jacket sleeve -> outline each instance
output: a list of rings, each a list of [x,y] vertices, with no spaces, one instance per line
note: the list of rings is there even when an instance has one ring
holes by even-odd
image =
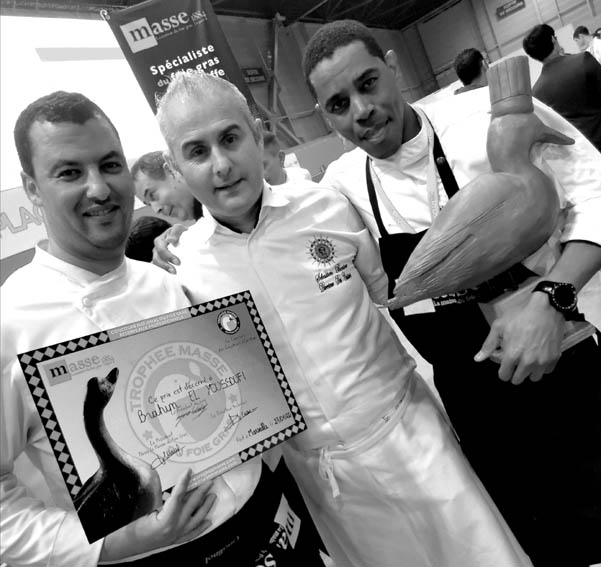
[[[601,217],[601,155],[590,142],[576,128],[546,105],[534,100],[535,112],[543,122],[576,140],[573,145],[562,146],[550,144],[537,144],[532,151],[535,162],[553,181],[559,194],[564,214],[564,224],[561,236],[561,241],[583,240],[601,246],[601,225],[598,221]]]
[[[64,567],[68,566],[89,567],[97,565],[102,545],[102,540],[90,545],[74,510],[70,511],[57,506],[49,507],[41,500],[34,497],[31,491],[15,474],[15,460],[25,452],[36,467],[41,467],[53,457],[45,433],[41,431],[43,437],[39,435],[41,427],[39,418],[27,391],[27,386],[15,357],[5,358],[7,345],[3,339],[2,368],[0,402],[0,530],[2,534],[0,541],[0,557],[12,567]],[[41,469],[42,473],[52,486],[53,472]],[[66,495],[66,487],[52,487],[53,497],[62,489]],[[10,329],[4,328],[3,335],[10,333]]]

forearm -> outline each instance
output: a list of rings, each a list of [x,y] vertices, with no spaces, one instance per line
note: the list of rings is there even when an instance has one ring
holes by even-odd
[[[53,566],[76,565],[80,567],[91,567],[97,565],[101,542],[90,546],[75,512],[70,512],[57,508],[47,508],[43,503],[28,496],[13,474],[3,474],[1,481],[1,543],[2,557],[13,567],[26,566]]]
[[[580,291],[596,272],[601,270],[601,246],[585,241],[570,241],[565,245],[561,255],[551,270],[545,277],[547,280],[572,283],[575,287],[577,291]]]

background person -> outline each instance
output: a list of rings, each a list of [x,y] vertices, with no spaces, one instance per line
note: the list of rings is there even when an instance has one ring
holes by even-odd
[[[453,94],[458,94],[488,85],[487,74],[488,65],[484,58],[483,53],[474,48],[469,48],[460,52],[456,57],[453,64],[455,72],[463,84],[463,86],[455,90]]]
[[[297,167],[284,167],[285,158],[285,154],[281,149],[280,144],[276,136],[272,132],[265,131],[263,136],[264,144],[263,156],[264,178],[271,186],[280,185],[290,181],[301,180],[311,180],[311,175],[309,171],[303,168]]]
[[[497,319],[490,328],[476,302],[460,294],[414,305],[412,311],[392,313],[406,337],[433,366],[435,384],[467,456],[535,565],[588,565],[600,561],[601,520],[601,384],[594,369],[600,368],[600,348],[591,337],[561,354],[560,345],[567,316],[572,302],[554,303],[544,290],[529,294],[525,307]],[[330,164],[320,184],[340,190],[351,200],[379,245],[392,287],[409,255],[449,196],[480,174],[491,170],[485,148],[490,119],[489,89],[475,89],[423,109],[408,105],[401,95],[401,73],[394,51],[384,54],[368,28],[355,21],[337,21],[320,27],[307,44],[303,64],[305,77],[327,122],[358,147]],[[533,272],[561,286],[570,300],[601,267],[601,160],[598,152],[572,125],[535,99],[535,114],[548,125],[575,139],[574,146],[535,144],[530,153],[533,163],[554,180],[563,208],[560,232],[523,264],[525,269],[499,279],[490,289],[499,294]],[[504,354],[500,365],[486,359],[502,342]]]
[[[581,52],[584,51],[588,51],[601,65],[601,39],[590,34],[588,28],[584,26],[579,26],[574,29],[573,38]]]
[[[586,136],[600,152],[601,150],[601,67],[588,51],[578,54],[566,55],[562,52],[552,27],[546,24],[534,26],[523,40],[524,51],[532,58],[543,63],[540,76],[532,88],[533,95],[568,120]]]
[[[181,258],[177,276],[195,302],[248,289],[253,296],[277,356],[309,428],[283,446],[286,462],[294,475],[336,565],[394,567],[399,565],[461,567],[529,565],[458,449],[455,439],[427,386],[415,372],[415,365],[370,297],[379,302],[385,301],[387,283],[373,240],[346,197],[308,182],[293,182],[273,190],[263,180],[261,127],[251,116],[246,100],[234,85],[210,74],[181,72],[174,75],[160,103],[157,118],[170,152],[169,160],[204,206],[206,215],[184,233],[175,251]]]
[[[154,212],[170,217],[189,224],[202,216],[202,206],[192,195],[186,187],[184,182],[170,171],[165,162],[163,151],[154,151],[142,155],[133,163],[131,170],[135,185],[136,194],[141,201],[147,205],[151,206]]]

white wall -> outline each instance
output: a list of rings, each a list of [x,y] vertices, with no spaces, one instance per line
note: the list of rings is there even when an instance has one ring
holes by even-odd
[[[12,130],[19,113],[30,102],[55,90],[79,91],[94,100],[109,116],[120,133],[127,156],[137,156],[146,151],[162,148],[164,144],[153,115],[108,25],[104,21],[96,20],[16,17],[0,16],[0,102],[1,134],[0,141],[1,155],[0,186],[2,190],[20,185],[19,173],[20,168],[14,147]]]

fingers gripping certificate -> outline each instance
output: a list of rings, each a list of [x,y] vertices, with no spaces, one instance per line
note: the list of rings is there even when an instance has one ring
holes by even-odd
[[[306,426],[250,292],[240,293],[124,326],[21,354],[19,360],[66,484],[89,540],[94,541],[160,506],[184,469],[190,467],[195,474],[193,485],[220,474],[303,431]]]

